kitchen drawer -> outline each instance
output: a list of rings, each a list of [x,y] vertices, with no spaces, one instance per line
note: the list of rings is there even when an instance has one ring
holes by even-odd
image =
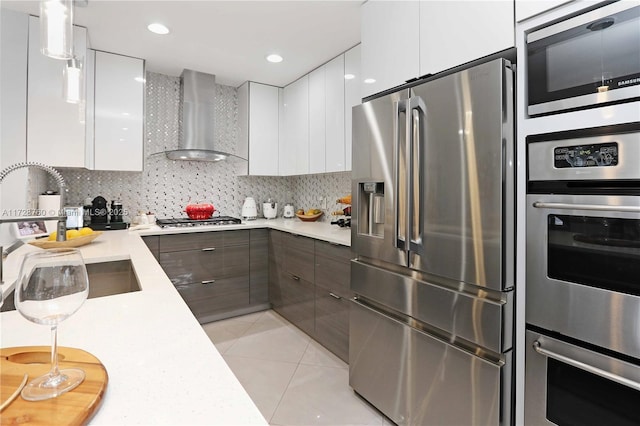
[[[323,241],[315,241],[315,254],[318,255],[331,258],[349,263],[352,257],[351,248],[347,246],[331,243]]]
[[[223,231],[224,237],[224,247],[230,246],[241,245],[249,245],[250,241],[250,230],[236,230],[232,231]]]
[[[349,315],[350,303],[349,299],[341,297],[329,290],[316,286],[315,291],[315,336],[316,340],[348,364],[349,338]]]
[[[178,291],[188,305],[194,315],[198,318],[219,312],[224,312],[249,305],[249,274],[236,277],[219,279],[212,283],[208,284],[194,283],[176,286]]]
[[[224,263],[224,249],[220,248],[213,251],[208,251],[194,250],[177,252],[161,253],[159,261],[161,266],[174,285],[183,285],[201,281],[221,278],[225,278]]]
[[[192,233],[182,234],[164,235],[160,236],[159,247],[160,254],[161,253],[209,248],[220,248],[224,246],[225,232],[218,231],[216,232]]]
[[[326,256],[329,252],[321,250],[322,253],[316,251],[315,262],[315,284],[333,292],[338,295],[347,298],[351,297],[352,293],[350,289],[350,271],[351,267],[349,257],[345,256]],[[326,248],[323,245],[316,244],[316,249],[320,247]]]
[[[295,279],[289,274],[282,274],[277,291],[280,293],[277,296],[281,302],[280,306],[274,306],[275,310],[293,324],[311,336],[314,336],[315,325],[314,316],[314,301],[315,297],[313,284],[303,279]]]
[[[287,235],[283,242],[284,248],[284,270],[288,273],[296,276],[302,279],[312,283],[314,282],[314,240],[309,238],[295,235]]]

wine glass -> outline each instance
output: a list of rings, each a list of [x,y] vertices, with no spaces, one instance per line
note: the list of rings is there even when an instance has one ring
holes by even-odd
[[[33,380],[24,387],[21,394],[25,400],[37,401],[56,397],[77,387],[85,378],[84,370],[73,368],[59,370],[57,351],[57,325],[78,310],[87,298],[89,286],[87,273],[84,262],[79,250],[71,248],[57,248],[28,253],[23,259],[15,291],[15,308],[27,319],[35,323],[51,326],[52,343],[51,352],[51,369],[49,373]]]

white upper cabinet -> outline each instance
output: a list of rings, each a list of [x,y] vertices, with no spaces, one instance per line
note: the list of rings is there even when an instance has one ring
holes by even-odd
[[[66,61],[54,59],[44,56],[40,51],[40,32],[38,17],[29,17],[28,73],[27,82],[27,160],[39,162],[56,167],[86,167],[85,108],[85,103],[67,103],[63,97],[63,73]],[[87,34],[85,28],[74,26],[74,54],[85,66],[87,45]]]
[[[420,0],[420,75],[433,74],[514,46],[514,1],[442,1]]]
[[[363,86],[361,95],[365,97],[393,88],[406,82],[429,74],[433,74],[486,56],[514,46],[514,0],[443,1],[439,0],[401,1],[369,0],[361,6],[361,58]]]
[[[519,22],[554,8],[558,6],[569,2],[569,0],[515,0],[515,16],[516,22]]]
[[[284,137],[281,142],[280,149],[284,150],[283,164],[280,164],[280,175],[299,175],[309,173],[309,82],[308,75],[306,75],[284,88],[283,96],[284,104]]]
[[[144,60],[105,52],[95,51],[94,140],[94,170],[131,171],[143,171],[144,111],[144,91],[145,85]]]
[[[238,150],[239,155],[248,159],[248,174],[260,176],[278,176],[279,172],[279,118],[280,112],[279,89],[278,87],[251,82],[246,82],[238,89],[239,99],[240,141],[244,148]]]
[[[344,125],[345,135],[344,139],[345,143],[345,170],[348,171],[352,169],[352,108],[357,105],[361,104],[362,94],[362,75],[360,69],[361,45],[357,45],[344,54],[344,110],[345,123]]]
[[[325,162],[325,172],[336,172],[345,171],[345,63],[345,59],[344,55],[340,55],[324,65],[325,73],[325,95],[326,99],[325,108],[326,125]]]
[[[326,130],[326,109],[328,105],[326,101],[326,85],[325,80],[326,72],[326,66],[324,65],[309,73],[308,77],[309,85],[309,169],[308,174],[321,173],[325,172],[325,165],[326,139],[327,135]]]
[[[362,85],[362,96],[366,97],[402,84],[420,75],[419,44],[419,1],[391,1],[369,0],[361,6],[361,49],[362,79],[369,82]]]

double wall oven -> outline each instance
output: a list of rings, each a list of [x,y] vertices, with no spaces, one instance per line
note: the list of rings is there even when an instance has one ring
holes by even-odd
[[[640,123],[528,137],[527,232],[526,351],[525,424],[590,425],[640,425],[640,411],[637,406],[640,396]]]

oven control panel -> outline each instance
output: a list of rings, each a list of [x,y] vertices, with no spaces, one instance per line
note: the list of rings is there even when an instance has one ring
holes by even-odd
[[[619,155],[617,142],[572,146],[558,147],[554,148],[554,164],[555,168],[572,168],[595,167],[601,167],[614,166],[618,165]]]

